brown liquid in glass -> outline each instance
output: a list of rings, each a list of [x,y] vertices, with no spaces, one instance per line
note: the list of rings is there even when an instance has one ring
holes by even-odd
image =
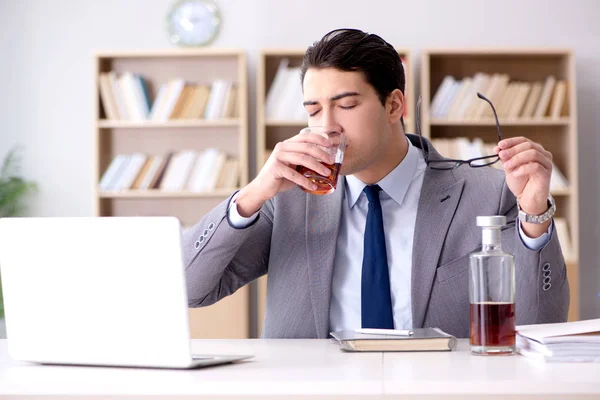
[[[298,166],[297,171],[313,182],[319,187],[315,190],[309,190],[300,186],[301,189],[309,193],[319,195],[323,195],[331,193],[336,189],[339,172],[341,167],[341,163],[336,163],[332,164],[320,163],[325,166],[331,171],[329,175],[325,177],[304,166]]]

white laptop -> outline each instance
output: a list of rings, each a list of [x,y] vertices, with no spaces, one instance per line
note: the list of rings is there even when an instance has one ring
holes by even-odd
[[[73,218],[0,218],[0,265],[9,353],[16,360],[50,364],[90,365],[171,368],[190,368],[233,362],[253,357],[241,355],[192,355],[189,332],[188,309],[181,241],[181,228],[178,220],[173,217],[77,217]]]

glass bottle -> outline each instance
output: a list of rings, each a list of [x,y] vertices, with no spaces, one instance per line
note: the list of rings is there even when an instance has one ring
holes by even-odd
[[[470,300],[470,349],[472,354],[487,355],[515,354],[515,268],[513,255],[502,251],[501,244],[501,228],[506,225],[506,216],[477,216],[477,226],[482,227],[482,250],[470,254],[469,288]]]

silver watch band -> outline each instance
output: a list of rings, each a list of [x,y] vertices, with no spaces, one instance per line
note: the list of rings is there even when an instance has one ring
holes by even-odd
[[[551,219],[554,215],[556,211],[556,205],[552,195],[549,195],[548,200],[548,210],[542,214],[538,215],[533,215],[525,213],[521,208],[519,203],[517,199],[518,211],[519,209],[518,216],[520,221],[529,223],[538,224],[542,224]]]

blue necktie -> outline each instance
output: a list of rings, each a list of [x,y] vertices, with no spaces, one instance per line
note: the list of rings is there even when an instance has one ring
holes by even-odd
[[[368,185],[363,189],[368,199],[369,205],[364,237],[364,254],[362,268],[361,301],[361,310],[362,328],[377,328],[390,329],[394,328],[389,276],[382,211],[379,195],[381,188],[377,185]]]

